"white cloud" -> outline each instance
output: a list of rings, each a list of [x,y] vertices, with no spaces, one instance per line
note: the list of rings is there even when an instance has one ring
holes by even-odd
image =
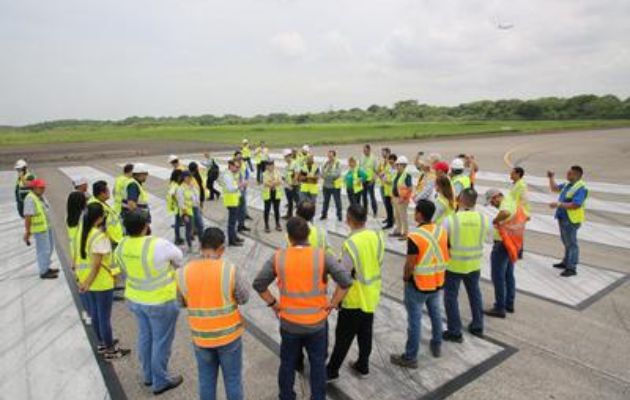
[[[273,36],[270,41],[271,46],[281,55],[290,58],[299,58],[304,56],[307,52],[306,42],[300,33],[296,32],[282,32]]]

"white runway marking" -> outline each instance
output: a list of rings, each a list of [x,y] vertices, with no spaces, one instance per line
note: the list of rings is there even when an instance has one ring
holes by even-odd
[[[370,379],[360,381],[343,368],[344,379],[333,383],[353,398],[401,399],[410,396],[415,398],[439,387],[502,351],[501,346],[467,335],[463,344],[452,345],[445,342],[443,355],[439,360],[427,357],[430,324],[426,316],[422,319],[423,327],[422,353],[419,370],[408,371],[392,366],[389,362],[389,353],[400,353],[404,347],[406,335],[406,313],[403,305],[383,296],[381,305],[375,316],[374,331],[374,350],[370,366],[371,370]],[[237,266],[244,269],[249,280],[253,280],[263,262],[272,256],[274,250],[256,241],[245,237],[245,246],[238,248],[228,247],[226,257]],[[278,321],[258,296],[253,293],[250,302],[241,309],[244,315],[279,343]],[[153,221],[152,228],[156,235],[169,238],[173,236],[173,231],[170,226],[172,218],[166,216],[164,200],[150,194],[149,201]],[[68,167],[59,169],[68,176],[81,175],[91,181],[102,179],[112,184],[113,177],[92,167]],[[330,325],[330,345],[334,344],[334,330],[336,318],[329,318]],[[356,359],[357,353],[354,345],[346,360]],[[215,225],[206,220],[206,225]]]
[[[48,398],[78,400],[108,398],[108,393],[100,371],[81,322],[56,253],[53,254],[53,266],[62,270],[57,280],[41,280],[38,275],[34,243],[28,248],[22,241],[24,229],[23,221],[17,214],[13,192],[15,185],[15,171],[0,172],[0,250],[3,256],[0,262],[0,360],[0,397],[8,399],[44,399]]]

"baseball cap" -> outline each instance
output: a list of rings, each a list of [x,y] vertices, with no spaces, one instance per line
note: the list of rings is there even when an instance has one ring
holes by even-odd
[[[451,169],[456,170],[463,170],[464,168],[464,161],[458,157],[451,162]]]
[[[442,161],[438,162],[436,162],[433,166],[434,170],[438,171],[442,171],[444,173],[448,173],[449,171],[449,166],[446,162]]]
[[[83,185],[87,185],[88,183],[88,179],[82,176],[77,176],[72,179],[72,183],[75,188]]]
[[[175,161],[178,161],[178,156],[171,154],[168,158],[168,162],[171,163]]]
[[[499,190],[495,188],[489,188],[485,193],[485,204],[486,206],[490,204],[491,199],[498,195],[502,195],[502,192]]]
[[[34,180],[30,181],[30,187],[33,188],[42,187],[46,187],[47,184],[45,180],[40,178],[36,179],[32,179]]]
[[[396,164],[408,164],[408,160],[406,156],[402,155],[403,156],[399,156],[396,161]]]

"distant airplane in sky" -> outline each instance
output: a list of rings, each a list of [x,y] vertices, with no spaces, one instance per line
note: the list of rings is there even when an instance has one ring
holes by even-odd
[[[495,17],[494,20],[494,24],[498,29],[503,30],[509,30],[513,28],[514,28],[514,24],[503,21],[502,21],[497,17]]]

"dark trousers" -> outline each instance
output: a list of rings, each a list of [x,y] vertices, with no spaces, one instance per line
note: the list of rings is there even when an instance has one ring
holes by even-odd
[[[383,201],[386,212],[386,225],[389,226],[393,226],[394,224],[394,214],[392,201],[392,197],[390,196],[383,196]]]
[[[180,228],[182,225],[182,221],[181,217],[178,212],[176,215],[175,213],[175,220],[174,224],[175,238],[176,243],[179,243],[181,240],[181,233]]]
[[[270,199],[264,201],[264,217],[265,227],[269,229],[269,218],[272,206],[273,206],[273,210],[275,219],[276,226],[280,226],[280,199]]]
[[[331,188],[324,188],[323,191],[324,196],[322,213],[321,215],[323,219],[327,217],[328,210],[330,203],[330,198],[333,197],[335,203],[336,213],[338,220],[342,222],[342,208],[341,193],[341,189]]]
[[[291,188],[284,188],[287,201],[287,214],[285,214],[289,217],[293,217],[294,208],[294,204],[296,208],[297,207],[298,201],[298,194],[297,187],[293,186],[289,187]]]
[[[472,321],[470,328],[477,331],[483,331],[483,313],[482,296],[479,285],[480,275],[480,271],[476,271],[465,274],[454,273],[446,270],[444,293],[444,300],[447,319],[447,328],[450,333],[457,336],[461,335],[461,331],[462,325],[459,310],[458,297],[460,282],[463,281],[468,297],[470,305],[472,317]]]
[[[243,159],[247,164],[248,169],[252,172],[254,171],[253,165],[252,167],[251,157],[245,157],[247,158],[243,158]]]
[[[237,237],[237,228],[239,212],[239,206],[235,207],[227,207],[228,213],[228,227],[227,225],[228,239],[229,243],[234,243]]]
[[[241,194],[239,201],[238,212],[238,227],[242,227],[245,225],[245,221],[247,214],[247,208],[246,201],[247,191],[242,189]]]
[[[192,247],[193,233],[193,216],[186,215],[181,217],[182,219],[183,224],[185,228],[185,237],[187,246],[190,248]]]
[[[296,394],[294,390],[295,374],[295,370],[298,360],[302,353],[302,349],[305,348],[308,355],[310,366],[310,378],[311,400],[324,400],[326,397],[325,391],[326,383],[326,373],[325,364],[328,344],[327,331],[325,327],[313,333],[307,334],[295,334],[280,330],[281,336],[280,365],[278,376],[278,382],[280,391],[279,400],[296,400]]]
[[[353,190],[351,189],[347,189],[347,195],[349,204],[360,204],[360,201],[362,194],[361,192],[355,194]]]
[[[260,162],[262,163],[256,164],[256,177],[257,183],[262,184],[262,180],[263,174],[265,170],[266,163],[264,162]]]
[[[349,309],[341,308],[339,312],[335,334],[335,345],[327,367],[332,373],[337,373],[344,360],[356,335],[359,351],[359,355],[357,363],[357,369],[364,373],[369,373],[369,358],[372,348],[372,342],[373,322],[374,314],[364,312],[359,309]]]
[[[500,241],[495,241],[491,254],[491,272],[495,295],[494,310],[505,312],[508,309],[514,309],[515,291],[515,287],[514,266],[510,259],[504,244]]]
[[[218,191],[214,186],[216,179],[212,179],[208,178],[207,183],[207,187],[210,193],[209,196],[209,200],[214,200],[216,195],[216,199],[220,198],[221,192]]]
[[[371,204],[372,210],[374,215],[377,216],[377,202],[375,194],[375,185],[374,181],[370,182],[365,182],[364,187],[362,193],[362,204],[368,211],[368,197]]]
[[[113,337],[111,321],[111,317],[113,301],[113,290],[106,290],[104,291],[90,291],[86,292],[87,303],[88,307],[88,312],[92,320],[92,325],[98,340],[99,344],[109,348],[113,346]]]

